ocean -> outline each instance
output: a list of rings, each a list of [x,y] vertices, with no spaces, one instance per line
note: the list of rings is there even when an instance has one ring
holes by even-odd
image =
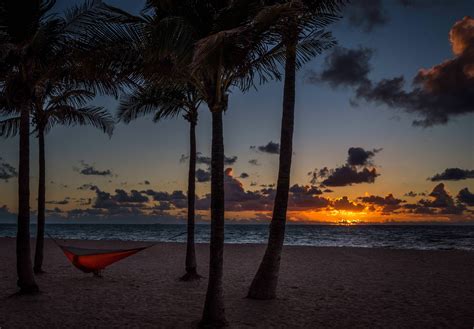
[[[403,249],[438,250],[474,250],[474,226],[420,225],[363,225],[355,226],[317,225],[288,225],[286,230],[285,245],[382,248]],[[46,232],[58,239],[103,240],[157,241],[162,242],[186,242],[186,225],[134,224],[46,224]],[[237,225],[225,225],[225,242],[230,244],[267,243],[268,225],[251,225],[239,224]],[[196,243],[209,243],[210,225],[196,225]],[[15,237],[16,231],[16,226],[11,224],[0,224],[0,237]],[[36,229],[32,224],[31,231],[32,237]]]

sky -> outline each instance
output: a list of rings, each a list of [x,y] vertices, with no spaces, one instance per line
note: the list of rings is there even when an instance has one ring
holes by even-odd
[[[295,223],[474,223],[474,88],[474,19],[474,3],[469,1],[386,0],[374,1],[360,0],[344,9],[343,18],[329,27],[339,44],[303,66],[297,76],[294,147],[288,219]],[[126,125],[118,124],[111,138],[90,127],[56,127],[46,136],[48,222],[147,223],[184,223],[186,210],[188,123],[179,117],[155,124],[147,117]],[[282,104],[282,81],[273,81],[244,94],[238,90],[232,90],[224,120],[225,153],[227,157],[225,181],[227,221],[237,223],[266,223],[270,219],[278,167],[279,138]],[[18,138],[0,140],[0,222],[14,222],[17,205]],[[204,105],[200,109],[197,131],[198,157],[197,207],[198,222],[209,221],[209,169],[207,164],[211,148],[210,110]],[[31,138],[31,207],[34,217],[38,176],[36,139]],[[111,0],[107,3],[138,14],[145,1]],[[98,96],[93,102],[115,114],[118,100],[107,96]],[[58,1],[54,10],[60,12],[77,1]]]

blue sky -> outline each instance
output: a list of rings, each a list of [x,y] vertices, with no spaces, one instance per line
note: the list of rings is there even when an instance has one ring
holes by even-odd
[[[357,184],[334,188],[330,198],[348,197],[352,199],[365,195],[385,195],[392,193],[401,199],[407,191],[430,192],[436,184],[426,179],[448,168],[474,169],[474,151],[472,145],[474,130],[473,113],[453,118],[448,124],[424,128],[411,126],[416,115],[382,105],[361,101],[358,107],[351,106],[350,101],[354,96],[354,90],[349,87],[334,88],[325,83],[309,84],[306,78],[309,70],[321,71],[328,52],[308,63],[298,74],[292,183],[309,184],[308,172],[316,168],[333,168],[345,164],[349,147],[361,147],[367,150],[382,148],[372,159],[379,175],[373,184]],[[146,188],[139,183],[149,180],[150,184],[147,188],[164,191],[186,190],[187,164],[179,162],[180,155],[188,153],[188,127],[186,121],[178,118],[154,124],[148,119],[141,119],[126,126],[120,123],[111,139],[91,128],[72,128],[56,127],[47,137],[47,155],[48,181],[55,181],[48,186],[48,200],[61,200],[68,196],[75,198],[94,198],[94,192],[76,190],[81,184],[89,183],[111,193],[116,189],[137,190]],[[454,24],[468,14],[474,13],[474,4],[469,1],[459,1],[449,5],[429,5],[423,8],[404,7],[397,1],[383,1],[382,5],[389,21],[367,33],[344,19],[330,27],[340,46],[349,49],[366,47],[374,50],[369,78],[374,81],[403,75],[407,82],[405,88],[409,90],[411,80],[421,68],[429,68],[453,57],[448,33]],[[252,190],[275,183],[279,156],[250,150],[250,146],[279,141],[282,94],[282,82],[272,82],[245,94],[235,89],[231,94],[229,108],[224,119],[226,156],[238,156],[237,162],[232,166],[235,178],[243,172],[250,174],[250,178],[240,180],[245,190]],[[210,155],[210,114],[204,105],[200,113],[198,128],[198,150],[205,155]],[[0,207],[5,204],[11,213],[16,211],[16,178],[0,182]],[[0,140],[0,158],[16,167],[18,154],[18,139]],[[81,160],[99,169],[110,169],[116,177],[84,176],[73,169],[81,167]],[[454,196],[462,187],[474,191],[474,179],[444,182],[446,189]],[[32,209],[34,205],[37,178],[37,160],[36,141],[32,138]],[[108,3],[135,13],[142,8],[144,1],[115,0]],[[115,112],[118,102],[110,97],[98,96],[94,103]],[[199,183],[197,193],[201,196],[209,192],[209,183]],[[56,7],[59,12],[75,1],[59,1]],[[257,159],[261,166],[252,166],[247,162],[251,159]],[[81,206],[69,203],[64,209],[68,210]]]

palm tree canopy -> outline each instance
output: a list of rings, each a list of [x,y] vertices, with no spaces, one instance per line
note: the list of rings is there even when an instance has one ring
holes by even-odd
[[[113,118],[103,108],[86,106],[86,103],[94,97],[96,92],[116,95],[126,82],[118,79],[113,68],[96,65],[93,56],[85,56],[83,45],[87,40],[87,34],[83,29],[94,17],[96,25],[103,21],[106,25],[109,19],[104,13],[106,6],[100,1],[87,1],[82,5],[74,7],[62,16],[49,13],[56,1],[35,1],[29,6],[24,6],[30,23],[22,23],[26,19],[18,6],[11,1],[7,1],[0,6],[0,84],[0,117],[4,117],[0,127],[0,135],[8,137],[18,133],[18,123],[15,119],[18,115],[19,103],[28,103],[32,110],[30,116],[37,127],[48,131],[54,124],[79,125],[90,124],[111,135],[113,128]],[[21,17],[22,24],[17,24],[11,17]],[[29,13],[30,9],[35,13]]]

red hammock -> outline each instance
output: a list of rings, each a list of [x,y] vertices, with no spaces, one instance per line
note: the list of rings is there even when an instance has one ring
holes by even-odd
[[[62,250],[65,255],[74,266],[85,273],[92,273],[97,276],[100,276],[100,271],[104,269],[108,266],[116,262],[155,245],[154,244],[150,246],[128,249],[91,249],[68,246],[61,245],[54,239],[50,235],[50,237]]]

